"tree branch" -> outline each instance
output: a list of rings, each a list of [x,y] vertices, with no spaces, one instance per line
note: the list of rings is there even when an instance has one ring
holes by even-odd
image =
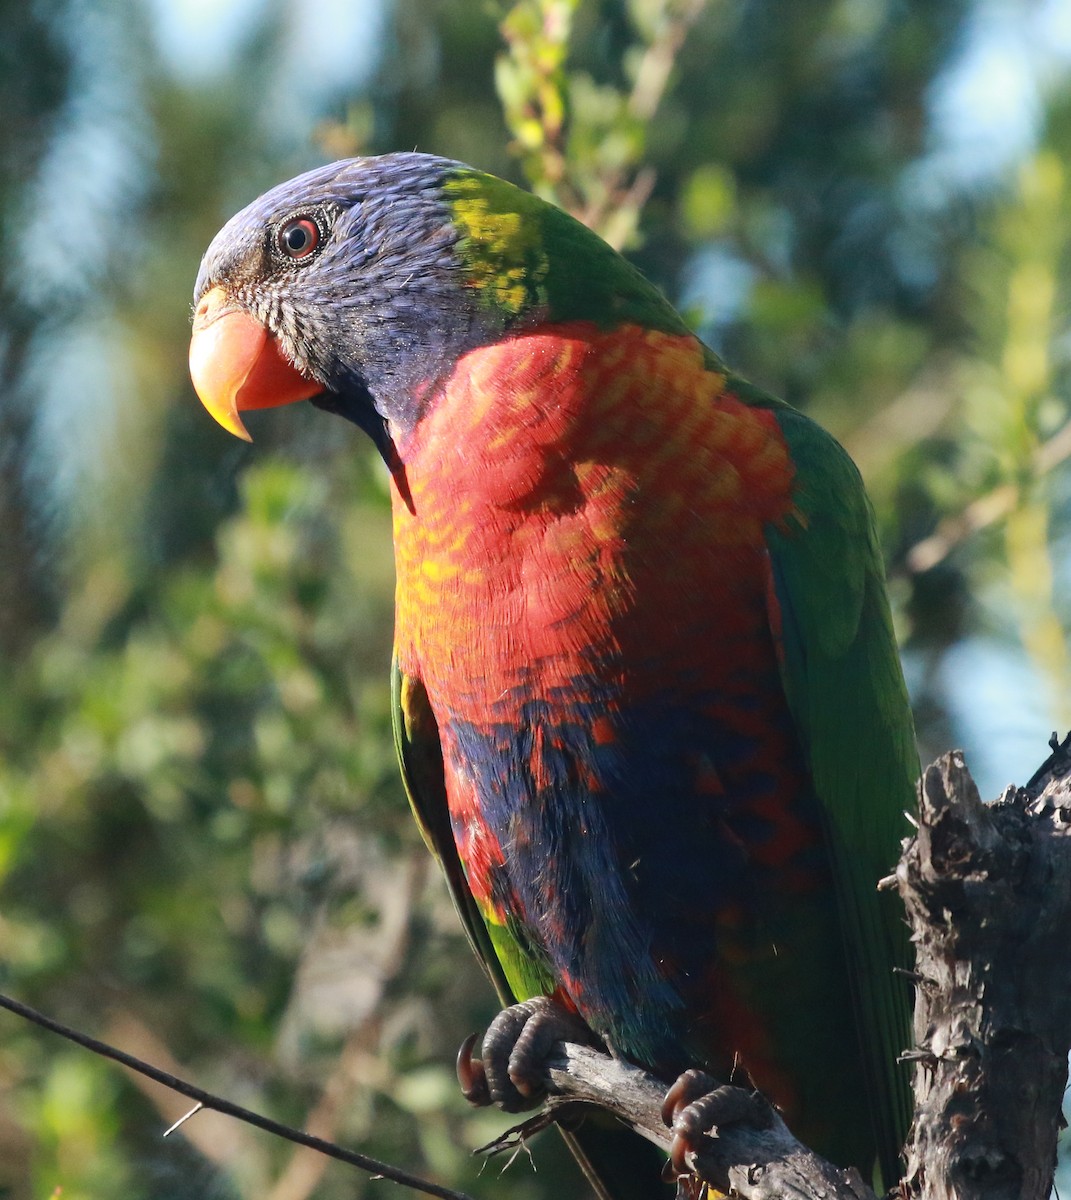
[[[958,512],[945,517],[939,522],[934,532],[911,547],[905,559],[909,573],[919,574],[931,569],[945,559],[953,549],[973,534],[1008,516],[1020,501],[1022,493],[1019,484],[1006,482],[975,498]],[[1042,477],[1071,457],[1071,422],[1068,422],[1037,449],[1033,457],[1033,480]]]
[[[740,1124],[721,1127],[698,1153],[688,1157],[695,1174],[722,1192],[735,1194],[747,1200],[849,1200],[876,1200],[873,1192],[863,1182],[857,1171],[835,1167],[800,1143],[772,1108],[767,1129]],[[661,1110],[668,1084],[633,1065],[585,1046],[560,1043],[547,1064],[545,1083],[552,1098],[539,1113],[481,1149],[492,1154],[510,1151],[547,1125],[576,1118],[587,1105],[607,1111],[668,1154],[673,1134],[662,1121]],[[754,1093],[739,1088],[749,1102]]]

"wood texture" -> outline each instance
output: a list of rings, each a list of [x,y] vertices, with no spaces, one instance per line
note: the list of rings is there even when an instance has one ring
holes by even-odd
[[[1025,788],[1009,788],[995,804],[983,805],[960,753],[952,752],[927,769],[920,784],[919,835],[909,843],[897,871],[897,882],[911,921],[917,954],[915,1122],[908,1144],[905,1195],[920,1200],[1011,1200],[1045,1200],[1050,1195],[1071,1034],[1071,742],[1070,736]]]

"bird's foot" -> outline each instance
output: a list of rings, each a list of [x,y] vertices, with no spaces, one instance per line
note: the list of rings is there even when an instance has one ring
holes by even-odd
[[[579,1017],[549,997],[539,997],[509,1006],[495,1017],[484,1036],[480,1056],[472,1056],[477,1037],[474,1033],[462,1044],[457,1057],[457,1073],[463,1094],[475,1106],[494,1104],[506,1112],[520,1112],[535,1106],[546,1095],[543,1081],[545,1061],[553,1045],[561,1040],[590,1046],[594,1040],[591,1031]]]
[[[681,1074],[666,1094],[662,1109],[662,1119],[673,1133],[668,1170],[671,1179],[691,1173],[685,1156],[702,1151],[707,1142],[709,1131],[730,1124],[746,1124],[761,1129],[770,1127],[770,1105],[760,1093],[729,1085],[723,1085],[702,1071],[691,1069]]]

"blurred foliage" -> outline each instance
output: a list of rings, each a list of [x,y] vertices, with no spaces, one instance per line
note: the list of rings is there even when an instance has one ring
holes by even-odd
[[[618,49],[620,79],[601,84],[589,71],[569,71],[566,64],[576,34],[575,21],[581,6],[580,0],[523,0],[511,8],[499,26],[509,52],[497,56],[496,84],[507,122],[529,183],[538,194],[571,212],[619,249],[634,242],[640,213],[654,183],[654,171],[644,164],[652,121],[661,104],[673,67],[689,30],[708,6],[706,0],[633,0],[627,7],[631,23],[628,42]]]
[[[956,742],[981,755],[1002,750],[1001,781],[1030,773],[1054,724],[1068,721],[1069,349],[1071,86],[1040,33],[1024,47],[1037,58],[1033,132],[989,170],[950,170],[940,99],[995,9],[985,0],[367,0],[336,30],[305,0],[217,6],[216,18],[192,5],[184,51],[162,4],[0,0],[0,214],[0,853],[2,986],[51,1013],[251,1106],[482,1195],[525,1197],[585,1194],[558,1142],[546,1137],[501,1176],[468,1154],[507,1122],[463,1105],[448,1065],[463,1035],[487,1022],[494,1005],[409,819],[392,758],[387,689],[393,581],[385,477],[358,432],[301,406],[253,418],[254,449],[230,441],[197,407],[184,372],[190,291],[201,251],[223,219],[262,188],[325,157],[418,146],[526,181],[621,244],[739,370],[813,413],[844,440],[865,471],[878,511],[926,758]],[[208,1114],[159,1140],[185,1103],[5,1017],[0,1042],[0,1196],[304,1198],[382,1194],[383,1186]],[[326,70],[333,38],[369,65],[342,78]],[[1022,0],[1023,30],[1054,6]]]

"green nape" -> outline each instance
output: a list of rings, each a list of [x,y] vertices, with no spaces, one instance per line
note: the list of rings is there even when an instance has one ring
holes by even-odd
[[[627,322],[667,333],[690,333],[681,317],[656,287],[596,234],[559,208],[499,178],[467,169],[459,169],[443,184],[444,197],[461,235],[458,252],[468,270],[468,285],[477,291],[485,307],[501,315],[504,328],[525,315],[556,322],[588,320],[607,330]]]

